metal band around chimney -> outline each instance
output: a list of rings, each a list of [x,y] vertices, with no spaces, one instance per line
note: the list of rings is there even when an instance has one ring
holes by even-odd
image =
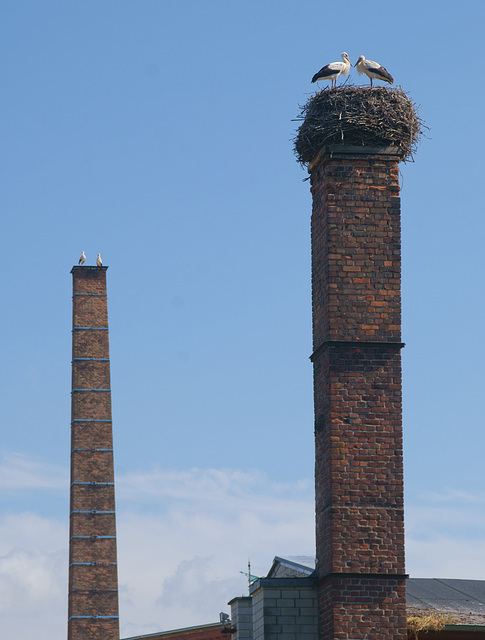
[[[107,299],[107,294],[93,293],[75,293],[74,292],[73,297],[79,296],[98,297],[106,297]]]
[[[86,539],[90,540],[105,539],[116,539],[116,535],[99,535],[96,534],[92,535],[74,535],[70,536],[70,539]]]
[[[73,615],[69,617],[68,621],[78,619],[119,619],[119,616],[115,615],[116,616],[92,614],[94,615],[84,615],[86,616],[78,615]]]
[[[86,486],[114,486],[115,482],[111,482],[89,481],[76,481],[71,483],[70,487],[71,486],[79,485]]]
[[[70,512],[72,514],[80,514],[99,515],[114,515],[116,511],[110,511],[90,510],[74,510]]]
[[[97,448],[93,447],[91,448],[74,448],[70,451],[73,452],[92,452],[90,453],[99,452],[113,452],[113,448]]]
[[[74,423],[81,423],[79,422],[86,423],[84,422],[89,423],[101,422],[110,423],[113,421],[110,419],[89,419],[77,418],[71,420],[71,425]]]
[[[118,590],[116,589],[108,589],[95,587],[93,588],[79,589],[75,588],[71,589],[72,594],[73,593],[96,593],[115,592]]]
[[[83,562],[73,562],[69,563],[69,566],[110,566],[115,565],[116,567],[117,563],[115,562],[102,562],[94,560],[93,561]]]
[[[360,578],[365,579],[372,578],[370,579],[396,580],[396,579],[401,580],[409,578],[409,574],[400,574],[380,573],[376,572],[374,573],[366,572],[368,573],[350,572],[332,572],[324,575],[320,580],[322,581],[328,578],[343,578],[347,577],[352,578]]]
[[[352,348],[359,347],[368,348],[393,349],[399,350],[405,347],[405,343],[401,342],[383,341],[363,341],[357,340],[353,341],[347,340],[327,340],[320,345],[311,355],[309,358],[313,363],[315,357],[330,347],[337,347]]]
[[[77,389],[72,389],[72,392],[109,392],[112,390],[110,389],[102,389],[84,388],[75,388]]]

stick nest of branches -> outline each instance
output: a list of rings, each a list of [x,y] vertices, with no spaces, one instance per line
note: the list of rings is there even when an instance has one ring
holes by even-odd
[[[297,120],[302,121],[294,141],[294,148],[298,161],[304,165],[311,161],[324,146],[331,145],[382,147],[394,146],[399,149],[404,161],[411,159],[417,148],[417,144],[425,126],[412,101],[401,88],[373,87],[360,87],[345,85],[333,89],[327,88],[313,95],[302,108]]]

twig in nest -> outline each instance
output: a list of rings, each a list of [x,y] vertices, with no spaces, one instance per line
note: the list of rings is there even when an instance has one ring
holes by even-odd
[[[323,146],[336,144],[366,146],[395,146],[400,149],[404,160],[410,159],[416,150],[419,139],[425,126],[422,120],[417,114],[415,105],[401,88],[368,87],[356,87],[351,85],[330,89],[325,89],[313,95],[302,108],[297,120],[303,121],[294,140],[295,153],[299,162],[305,164],[312,160]]]

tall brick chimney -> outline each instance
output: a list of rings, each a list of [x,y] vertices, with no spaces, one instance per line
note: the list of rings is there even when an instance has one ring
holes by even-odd
[[[117,560],[116,539],[112,426],[106,276],[107,267],[74,266],[71,272],[73,277],[72,388],[70,524],[68,640],[119,640]]]
[[[386,138],[386,130],[380,144],[369,145],[365,120],[372,111],[365,101],[383,102],[382,111],[395,94],[393,90],[352,87],[321,92],[321,98],[327,101],[321,115],[323,133],[331,142],[321,146],[308,165],[313,199],[312,232],[313,361],[314,369],[316,525],[316,543],[319,601],[319,637],[323,640],[404,640],[406,636],[401,385],[401,263],[399,183],[398,164],[406,154],[402,147]],[[335,126],[340,128],[332,140],[328,116],[337,99],[341,100]],[[357,110],[350,119],[346,117],[351,109]],[[359,124],[359,107],[365,124]]]

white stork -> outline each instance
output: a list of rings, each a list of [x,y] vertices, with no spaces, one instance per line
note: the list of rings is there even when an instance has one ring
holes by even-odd
[[[331,88],[336,87],[336,81],[340,74],[346,75],[350,72],[351,62],[347,53],[343,52],[341,55],[343,62],[332,62],[325,66],[313,76],[312,83],[322,80],[331,80]]]
[[[84,251],[83,250],[80,258],[78,262],[79,265],[83,265],[86,259],[86,256]]]
[[[359,74],[365,73],[369,77],[370,81],[371,87],[373,86],[373,79],[377,79],[382,80],[391,84],[393,83],[393,77],[389,73],[383,66],[376,62],[369,60],[367,60],[362,54],[355,65]]]
[[[102,265],[102,260],[99,252],[97,255],[97,258],[96,263],[98,267],[101,267]]]

